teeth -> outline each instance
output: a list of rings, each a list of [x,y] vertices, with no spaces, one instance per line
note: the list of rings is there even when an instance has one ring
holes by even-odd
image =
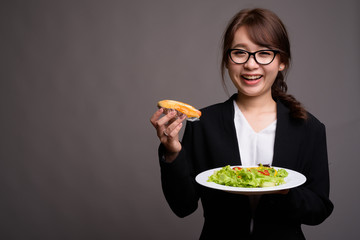
[[[244,78],[250,80],[254,80],[258,79],[263,75],[243,75]]]

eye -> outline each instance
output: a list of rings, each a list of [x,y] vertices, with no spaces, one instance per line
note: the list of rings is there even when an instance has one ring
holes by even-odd
[[[235,49],[237,50],[233,50],[232,53],[233,55],[240,56],[246,55],[248,53],[246,51],[239,49]]]
[[[257,53],[260,55],[263,56],[268,56],[274,54],[270,51],[261,51]]]

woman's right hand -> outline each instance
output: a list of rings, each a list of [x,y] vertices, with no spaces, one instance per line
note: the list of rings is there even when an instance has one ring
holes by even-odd
[[[150,121],[156,130],[158,138],[159,138],[161,143],[162,143],[166,150],[165,157],[166,162],[172,162],[177,156],[181,150],[182,146],[179,140],[179,133],[182,127],[182,122],[186,119],[186,115],[183,114],[179,117],[177,117],[177,111],[173,110],[168,112],[167,114],[160,118],[161,114],[165,111],[162,107],[156,111],[150,119]]]

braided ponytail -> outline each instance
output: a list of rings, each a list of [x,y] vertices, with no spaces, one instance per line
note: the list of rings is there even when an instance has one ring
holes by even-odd
[[[297,119],[302,119],[306,120],[308,116],[306,111],[303,107],[301,103],[295,99],[295,97],[289,94],[287,94],[287,85],[285,81],[284,80],[284,76],[282,72],[278,72],[278,74],[272,86],[272,97],[281,101],[290,111],[290,116]]]

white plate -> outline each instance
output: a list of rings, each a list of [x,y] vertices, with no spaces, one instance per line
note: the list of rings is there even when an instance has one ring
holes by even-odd
[[[213,182],[208,182],[208,178],[216,171],[221,170],[221,166],[220,168],[211,169],[203,172],[197,175],[195,179],[197,183],[203,186],[210,188],[224,191],[232,193],[245,194],[268,194],[272,193],[276,191],[294,188],[301,185],[306,182],[306,177],[302,174],[298,172],[288,169],[284,168],[274,167],[276,169],[284,169],[288,172],[288,176],[284,179],[286,183],[276,186],[272,187],[256,188],[252,188],[234,187],[221,185]],[[230,166],[233,167],[240,167],[244,168],[251,167],[258,167],[256,166]]]

